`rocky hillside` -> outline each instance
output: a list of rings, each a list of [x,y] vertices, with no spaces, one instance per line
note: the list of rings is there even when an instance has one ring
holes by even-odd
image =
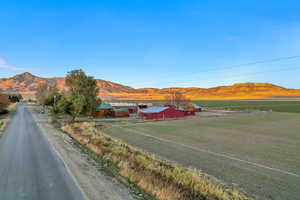
[[[286,96],[284,97],[300,96],[300,90],[296,89],[289,89],[266,83],[241,83],[230,86],[222,86],[211,88],[166,88],[162,89],[150,88],[135,89],[131,87],[103,80],[98,79],[97,84],[99,88],[99,96],[109,99],[132,100],[163,100],[171,91],[178,91],[183,93],[187,97],[194,100],[201,99],[246,99],[269,98],[275,96]],[[33,75],[27,72],[16,75],[12,77],[0,79],[0,92],[16,92],[24,94],[34,94],[36,91],[39,84],[47,82],[51,84],[55,83],[60,90],[66,90],[64,82],[64,78],[44,78]]]

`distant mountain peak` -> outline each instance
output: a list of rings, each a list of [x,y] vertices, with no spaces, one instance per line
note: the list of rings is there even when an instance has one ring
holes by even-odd
[[[29,72],[25,72],[19,75],[28,76],[35,76]]]
[[[23,72],[25,73],[18,74],[13,77],[12,78],[19,81],[30,80],[34,79],[35,78],[37,77],[32,74],[28,72]]]

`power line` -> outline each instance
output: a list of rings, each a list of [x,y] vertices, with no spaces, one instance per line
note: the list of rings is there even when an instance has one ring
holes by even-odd
[[[200,74],[206,72],[217,71],[221,71],[231,69],[241,68],[242,67],[255,65],[260,64],[270,63],[277,62],[285,60],[290,60],[300,58],[300,54],[295,56],[280,57],[264,60],[255,61],[242,64],[234,65],[222,68],[212,68],[207,70],[203,70],[191,73],[181,74],[176,76],[172,75],[170,75],[161,77],[155,77],[158,78],[162,79],[166,78],[170,78],[170,76],[173,78],[176,77],[182,77],[191,75],[195,75]],[[151,83],[155,83],[159,81],[151,80],[153,81],[143,81],[138,83],[145,83],[143,84]],[[129,85],[131,84],[129,83],[137,83],[132,81],[131,82],[127,82],[122,84]],[[165,80],[161,82],[166,82]]]
[[[278,69],[274,70],[270,70],[258,71],[250,73],[243,74],[231,76],[228,76],[222,77],[222,79],[227,78],[225,79],[236,78],[245,77],[259,74],[260,75],[264,75],[267,73],[281,72],[295,70],[299,70],[300,68],[298,65],[297,67],[283,68]],[[159,81],[156,81],[156,83],[162,83],[160,82],[166,83],[170,83],[175,85],[175,83],[177,87],[179,83],[180,84],[190,84],[191,82],[200,81],[206,81],[206,83],[211,83],[220,82],[218,83],[226,82],[224,79],[223,81],[220,79],[216,81],[212,81],[212,79],[210,78],[205,79],[201,78],[196,78],[198,79],[192,79],[184,81],[167,81],[163,80]],[[207,82],[208,81],[210,82]]]
[[[299,66],[295,67],[287,68],[283,68],[276,70],[271,70],[259,71],[251,73],[243,74],[245,75],[240,75],[225,77],[226,78],[236,78],[248,76],[259,74],[266,75],[263,73],[268,73],[279,72],[295,70],[299,70],[300,68]],[[187,82],[181,81],[167,81],[164,83],[172,83],[176,84],[181,83],[188,83],[196,81],[201,81],[206,80],[204,81],[210,80],[212,79],[192,79]],[[206,83],[215,82],[217,81],[208,81],[210,82],[206,82]]]

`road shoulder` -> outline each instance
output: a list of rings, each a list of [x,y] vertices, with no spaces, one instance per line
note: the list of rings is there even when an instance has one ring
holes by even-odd
[[[6,126],[10,119],[12,114],[13,114],[16,108],[17,104],[18,103],[14,103],[12,104],[8,107],[8,111],[10,111],[6,114],[4,114],[0,115],[0,139],[1,137],[4,133]]]
[[[96,169],[95,163],[86,156],[79,152],[71,143],[72,139],[58,130],[55,129],[50,123],[50,118],[46,115],[37,113],[32,111],[33,116],[38,125],[41,129],[54,149],[59,155],[63,160],[67,168],[75,180],[86,195],[89,200],[132,200],[134,199],[130,194],[127,188],[119,183],[114,178],[106,176]]]

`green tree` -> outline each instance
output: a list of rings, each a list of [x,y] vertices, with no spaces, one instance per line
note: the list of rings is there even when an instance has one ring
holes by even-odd
[[[62,94],[59,91],[55,84],[53,84],[43,83],[39,85],[36,95],[36,97],[39,103],[44,106],[52,106],[53,109],[52,110],[53,112],[57,112],[57,105],[56,107],[57,101],[61,98]]]
[[[36,94],[35,95],[37,100],[39,104],[44,105],[44,100],[45,100],[47,96],[48,84],[46,83],[42,83],[38,85]]]
[[[22,95],[18,94],[13,94],[9,95],[9,97],[10,101],[14,103],[17,102],[21,101],[22,99]]]
[[[65,80],[65,83],[69,90],[68,99],[72,103],[71,108],[71,114],[73,118],[74,121],[76,117],[78,117],[82,115],[90,115],[94,112],[95,112],[97,107],[101,101],[101,100],[97,98],[98,92],[97,84],[95,79],[91,76],[87,76],[81,69],[77,70],[69,71]]]
[[[71,113],[72,106],[72,102],[69,100],[67,96],[60,96],[62,97],[58,100],[57,104],[57,108],[59,113],[68,114],[70,115]]]

